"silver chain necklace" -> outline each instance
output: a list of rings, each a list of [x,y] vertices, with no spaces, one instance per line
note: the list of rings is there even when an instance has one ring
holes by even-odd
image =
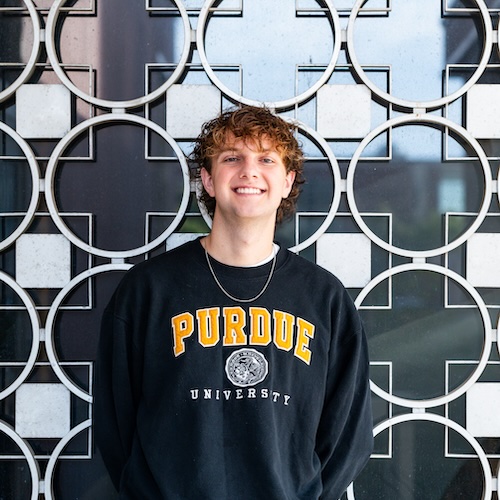
[[[276,258],[277,253],[275,251],[273,256],[272,263],[269,275],[264,286],[260,292],[255,296],[251,298],[245,299],[236,298],[225,290],[217,277],[211,264],[209,254],[205,248],[205,254],[209,269],[216,283],[224,294],[229,298],[237,302],[246,303],[252,302],[259,298],[265,292],[269,285],[271,281],[275,268],[277,257]]]

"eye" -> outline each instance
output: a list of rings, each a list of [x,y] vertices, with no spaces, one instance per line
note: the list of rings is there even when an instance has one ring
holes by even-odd
[[[271,164],[275,162],[273,158],[269,157],[265,157],[260,160],[264,163]]]
[[[228,156],[222,161],[230,163],[238,161],[240,159],[236,156],[234,156],[230,155],[232,156]]]

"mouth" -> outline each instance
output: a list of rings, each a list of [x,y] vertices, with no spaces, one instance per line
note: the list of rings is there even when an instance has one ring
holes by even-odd
[[[234,190],[235,192],[239,194],[252,195],[263,194],[264,190],[258,188],[246,187],[239,187]]]

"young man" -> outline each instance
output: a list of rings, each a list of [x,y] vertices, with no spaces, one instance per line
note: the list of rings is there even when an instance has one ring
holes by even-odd
[[[201,199],[214,220],[210,234],[134,267],[125,276],[104,314],[96,378],[95,427],[98,444],[121,499],[261,500],[318,499],[336,500],[364,466],[372,450],[372,424],[366,342],[359,316],[345,289],[329,272],[273,243],[276,222],[293,211],[302,177],[303,157],[291,125],[264,108],[246,107],[225,113],[205,125],[192,155],[204,188]]]

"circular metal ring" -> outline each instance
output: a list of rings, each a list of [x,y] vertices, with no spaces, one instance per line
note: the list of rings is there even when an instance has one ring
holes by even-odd
[[[390,427],[403,423],[413,421],[425,421],[437,423],[452,429],[462,436],[471,446],[477,454],[482,467],[485,487],[484,487],[482,499],[487,500],[491,498],[493,485],[491,475],[489,474],[490,468],[488,459],[483,449],[474,437],[465,429],[460,425],[454,421],[433,413],[412,413],[410,414],[405,414],[393,417],[377,425],[374,429],[373,433],[375,437]],[[352,482],[347,491],[348,500],[355,500],[353,484]]]
[[[492,195],[492,176],[487,156],[477,140],[473,138],[467,130],[447,119],[431,115],[423,115],[413,114],[392,119],[381,125],[368,134],[359,145],[352,158],[347,173],[347,197],[352,214],[357,223],[364,233],[375,243],[389,252],[410,258],[425,258],[443,254],[449,252],[462,244],[480,227],[488,212]],[[386,130],[407,124],[435,124],[452,130],[468,142],[473,148],[477,155],[483,170],[485,188],[482,203],[476,219],[464,233],[453,241],[438,248],[421,251],[408,250],[393,245],[385,241],[374,233],[364,221],[357,207],[354,192],[354,177],[358,161],[364,149],[373,139]]]
[[[78,247],[91,254],[109,258],[127,258],[145,253],[155,248],[173,232],[182,219],[189,202],[190,192],[189,172],[186,159],[181,149],[166,131],[153,122],[136,115],[121,113],[110,113],[91,118],[81,123],[70,131],[57,145],[53,151],[48,163],[46,174],[45,197],[49,211],[54,222],[60,231],[73,243]],[[66,225],[60,216],[56,205],[54,189],[54,180],[59,158],[71,141],[82,132],[96,125],[117,122],[126,122],[139,125],[154,131],[171,146],[179,160],[183,177],[183,195],[178,212],[166,230],[149,243],[135,249],[120,251],[111,251],[100,249],[85,242],[76,236]]]
[[[385,400],[400,406],[412,408],[428,408],[443,405],[457,398],[465,393],[479,378],[487,365],[492,346],[492,335],[491,322],[487,308],[481,296],[473,286],[465,279],[455,272],[437,265],[424,263],[422,264],[404,264],[387,270],[380,274],[370,281],[355,299],[355,304],[358,309],[362,311],[362,302],[375,287],[388,278],[398,274],[410,271],[428,271],[441,274],[453,280],[463,287],[470,295],[477,305],[482,318],[484,329],[484,341],[482,353],[476,368],[465,382],[445,395],[429,399],[415,400],[395,396],[382,389],[372,381],[370,383],[371,390],[376,394]]]
[[[40,473],[37,461],[36,462],[34,452],[26,441],[21,438],[13,428],[0,420],[0,432],[2,432],[12,439],[21,450],[26,459],[28,464],[32,482],[31,489],[31,500],[38,500],[39,496],[40,481],[39,478]]]
[[[46,33],[46,39],[45,43],[48,57],[53,69],[61,81],[69,89],[76,95],[85,101],[98,106],[111,109],[129,109],[144,105],[156,99],[175,83],[185,70],[185,66],[190,54],[191,42],[191,28],[189,18],[185,7],[182,1],[178,0],[172,0],[175,4],[180,13],[184,29],[184,41],[182,55],[172,75],[159,87],[155,90],[141,97],[128,100],[116,101],[94,97],[80,90],[67,76],[63,70],[57,56],[54,37],[55,38],[57,22],[61,8],[67,0],[55,0],[50,9],[47,20]]]
[[[59,379],[72,393],[86,402],[91,403],[93,399],[91,395],[76,385],[67,375],[61,367],[55,347],[55,338],[54,333],[55,321],[59,307],[68,294],[82,282],[91,277],[103,273],[117,271],[126,271],[133,266],[130,264],[105,264],[88,270],[83,272],[71,280],[58,294],[54,300],[49,310],[46,321],[46,339],[45,343],[47,355],[52,368]]]
[[[237,102],[249,105],[260,105],[264,104],[268,107],[274,109],[279,109],[288,108],[292,106],[303,102],[313,96],[321,86],[327,82],[333,72],[340,52],[342,39],[342,33],[339,16],[331,0],[323,0],[333,22],[333,34],[336,35],[331,58],[325,70],[316,83],[304,92],[292,98],[273,102],[267,102],[263,103],[250,98],[246,98],[233,91],[223,84],[212,69],[206,55],[204,38],[209,16],[213,5],[218,0],[207,0],[203,6],[199,14],[196,34],[196,42],[200,60],[205,71],[214,85],[218,87],[222,92]]]
[[[317,131],[303,123],[298,123],[297,121],[287,120],[297,125],[297,128],[304,131],[305,135],[310,136],[323,151],[325,154],[333,174],[333,197],[325,219],[316,231],[302,242],[299,242],[288,250],[297,253],[311,245],[326,231],[331,224],[337,212],[341,199],[341,175],[340,168],[332,150],[329,146],[327,142]]]
[[[32,188],[31,200],[20,224],[9,236],[0,242],[0,250],[2,250],[9,246],[23,233],[33,220],[37,208],[40,191],[40,176],[39,167],[34,155],[30,147],[24,139],[16,132],[7,125],[0,121],[0,130],[8,134],[17,144],[21,149],[26,157],[31,172]]]
[[[29,79],[34,70],[41,48],[41,38],[40,34],[41,28],[38,14],[32,0],[23,0],[23,1],[27,8],[33,25],[33,47],[29,58],[24,69],[15,81],[0,93],[0,103],[7,99],[23,84]]]
[[[82,422],[76,426],[62,439],[58,443],[51,454],[45,473],[44,484],[44,495],[46,500],[53,500],[54,497],[53,492],[53,483],[55,467],[58,459],[61,453],[70,441],[81,432],[91,427],[91,419]]]
[[[357,0],[351,11],[347,29],[347,49],[350,60],[356,73],[367,87],[375,94],[384,100],[398,106],[413,109],[429,109],[441,107],[457,99],[463,95],[477,82],[484,72],[489,61],[492,50],[493,42],[493,30],[491,20],[488,9],[483,0],[475,0],[483,22],[484,32],[484,48],[480,61],[476,70],[471,77],[462,87],[451,94],[438,99],[426,101],[412,101],[398,98],[382,90],[378,87],[370,80],[357,59],[354,44],[354,24],[359,13],[367,0]]]
[[[498,354],[500,357],[500,341],[498,339],[498,335],[500,331],[500,314],[498,315],[497,332],[497,340],[496,342]]]
[[[497,175],[497,198],[499,206],[500,208],[500,164],[499,167]]]
[[[14,290],[23,302],[29,315],[32,328],[32,343],[30,353],[21,373],[19,375],[8,387],[0,391],[0,400],[3,399],[14,392],[27,378],[35,365],[40,345],[40,329],[39,318],[33,301],[29,295],[17,282],[4,272],[0,271],[0,281],[4,283]]]

